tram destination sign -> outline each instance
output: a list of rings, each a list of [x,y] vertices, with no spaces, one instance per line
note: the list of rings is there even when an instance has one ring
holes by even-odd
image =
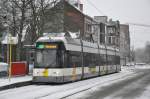
[[[38,44],[37,43],[36,48],[41,49],[56,49],[57,47],[57,45],[55,44]]]

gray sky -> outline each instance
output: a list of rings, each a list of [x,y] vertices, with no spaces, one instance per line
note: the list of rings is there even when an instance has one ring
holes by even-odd
[[[80,0],[83,2],[84,6],[84,13],[85,13],[91,16],[106,15],[114,20],[120,20],[121,23],[134,23],[145,24],[149,24],[150,26],[150,0]],[[149,41],[150,41],[150,27],[143,27],[130,25],[131,39],[131,46],[134,46],[134,48],[139,48],[144,47],[146,42]],[[90,3],[91,2],[101,11],[97,11]]]

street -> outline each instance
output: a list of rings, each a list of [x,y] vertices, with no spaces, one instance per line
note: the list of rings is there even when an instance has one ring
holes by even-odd
[[[82,98],[83,99],[149,99],[150,97],[150,95],[148,94],[150,91],[150,69],[137,69],[136,72],[139,72],[139,75],[135,76],[131,78],[126,79],[112,84],[107,86],[100,87],[92,90],[92,89],[86,92],[81,93],[85,95],[81,95],[81,94],[80,92],[80,96],[84,96],[82,97],[76,97],[79,95],[75,95],[72,97],[80,99]],[[71,99],[71,97],[68,98]]]
[[[0,91],[0,99],[11,99],[20,99],[18,98],[22,97],[22,99],[149,99],[150,95],[149,96],[150,88],[150,67],[149,65],[141,67],[141,66],[126,67],[122,67],[122,72],[113,74],[89,79],[72,83],[57,85],[36,85],[36,84],[15,88],[10,89],[6,90]],[[20,97],[17,96],[19,95]]]
[[[75,99],[150,99],[150,17],[150,13],[148,13],[150,8],[150,0],[0,0],[0,99]]]

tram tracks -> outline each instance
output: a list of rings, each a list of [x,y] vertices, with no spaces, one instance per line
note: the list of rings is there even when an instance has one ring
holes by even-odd
[[[130,78],[135,76],[136,74],[137,76],[137,72],[132,72],[132,73],[120,75],[121,76],[116,76],[119,74],[114,74],[107,76],[103,76],[102,78],[106,78],[102,80],[101,81],[101,76],[100,78],[95,78],[81,81],[73,83],[64,84],[60,85],[32,85],[16,88],[7,90],[0,92],[0,98],[10,99],[11,94],[14,98],[12,97],[12,99],[16,99],[17,95],[19,94],[21,96],[26,97],[22,99],[26,99],[57,99],[63,99],[79,93],[82,92],[86,91],[94,87],[95,87],[99,86],[104,85],[110,82],[114,83],[119,80]],[[112,78],[115,77],[114,79],[110,80],[108,79],[112,77]],[[98,83],[95,83],[96,82]]]
[[[96,83],[89,86],[88,84],[88,86],[84,86],[79,88],[80,87],[76,88],[69,88],[64,90],[56,91],[52,93],[49,93],[45,95],[34,98],[37,99],[46,99],[44,98],[48,99],[51,98],[60,99],[64,99],[71,96],[79,93],[82,92],[86,91],[93,88],[94,87],[101,85],[103,85],[104,83],[104,85],[108,83],[108,82],[109,81],[107,81],[100,83]],[[113,83],[114,83],[119,80],[122,80],[123,78],[123,80],[130,77],[131,78],[135,76],[136,75],[138,74],[136,73],[131,74],[133,75],[128,74],[130,75],[126,75],[122,77],[111,80],[109,82]]]

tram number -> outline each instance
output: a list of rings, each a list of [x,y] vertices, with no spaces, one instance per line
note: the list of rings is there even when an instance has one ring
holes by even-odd
[[[72,75],[72,80],[76,80],[77,79],[76,76],[76,68],[73,68]]]
[[[92,73],[96,73],[96,67],[89,67],[89,71]]]
[[[44,77],[48,77],[48,69],[44,69],[43,74]]]

